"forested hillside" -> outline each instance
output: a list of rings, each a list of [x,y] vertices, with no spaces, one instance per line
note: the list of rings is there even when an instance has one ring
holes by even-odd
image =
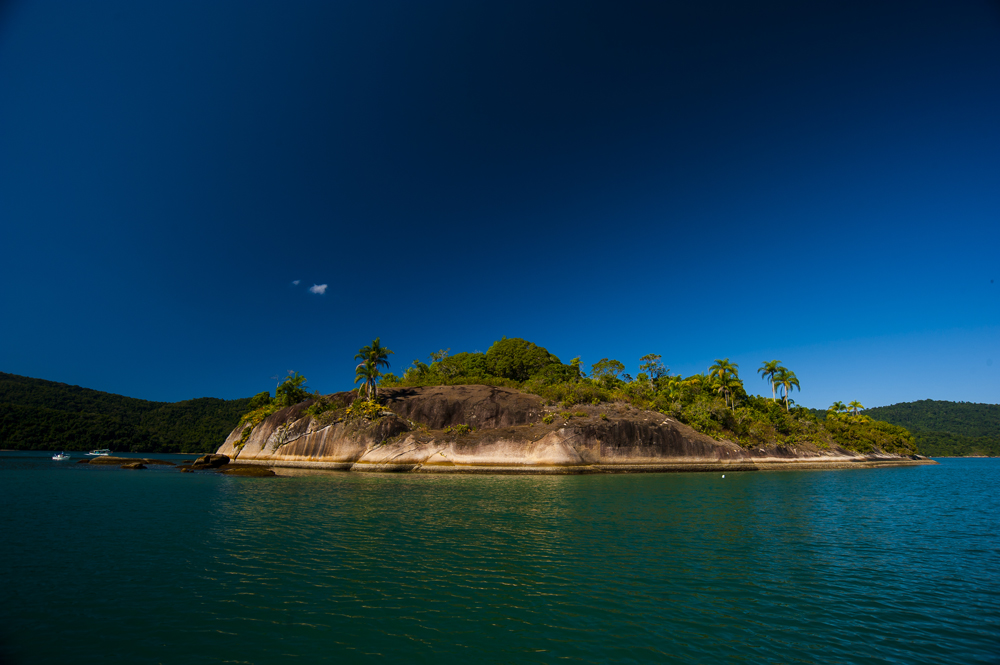
[[[928,400],[920,401],[867,409],[864,413],[874,418],[904,427],[916,436],[920,453],[932,456],[956,456],[979,455],[1000,456],[1000,405]]]
[[[50,381],[0,373],[0,447],[8,449],[83,450],[106,447],[119,452],[193,452],[214,451],[236,425],[241,415],[248,408],[249,398],[234,400],[202,398],[172,403],[146,401]]]

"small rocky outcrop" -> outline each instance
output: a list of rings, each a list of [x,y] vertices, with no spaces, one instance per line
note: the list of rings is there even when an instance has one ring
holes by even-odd
[[[140,462],[132,462],[134,463],[123,464],[118,468],[125,469],[135,469],[138,470],[145,469],[149,468]]]
[[[221,454],[207,454],[196,459],[193,463],[192,467],[202,467],[217,468],[230,463],[230,459],[227,455]]]

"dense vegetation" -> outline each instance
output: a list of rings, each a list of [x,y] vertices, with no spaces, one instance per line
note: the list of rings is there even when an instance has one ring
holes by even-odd
[[[933,456],[958,456],[979,455],[1000,456],[1000,405],[928,400],[921,400],[916,402],[904,403],[868,409],[866,413],[874,417],[906,428],[915,434],[921,453]]]
[[[376,398],[372,383],[387,387],[468,384],[482,384],[512,387],[534,393],[567,409],[573,405],[620,401],[668,415],[714,437],[730,439],[746,447],[812,442],[822,448],[837,445],[863,453],[879,451],[909,455],[916,452],[915,440],[906,429],[859,414],[860,404],[853,402],[842,410],[834,407],[825,418],[796,405],[791,398],[792,389],[801,389],[796,375],[777,360],[763,362],[757,372],[771,389],[772,398],[749,396],[740,377],[738,364],[719,358],[705,373],[684,377],[671,374],[657,353],[640,358],[640,372],[634,378],[624,372],[624,363],[606,357],[594,363],[586,374],[579,357],[566,364],[542,347],[520,338],[504,339],[495,342],[485,353],[459,353],[451,356],[449,348],[430,354],[429,364],[416,359],[401,376],[379,371],[386,366],[389,352],[377,341],[359,351],[356,378],[367,386],[370,400]]]
[[[0,447],[21,450],[87,450],[106,447],[119,452],[127,451],[157,453],[214,451],[236,425],[241,415],[249,407],[250,399],[227,400],[203,398],[171,403],[147,401],[44,380],[0,373]]]

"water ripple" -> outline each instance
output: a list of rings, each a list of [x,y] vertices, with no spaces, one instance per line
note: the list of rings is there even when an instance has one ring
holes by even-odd
[[[1000,478],[998,460],[948,460],[939,467],[799,473],[733,473],[722,483],[714,474],[582,477],[305,475],[267,480],[160,473],[144,476],[95,470],[6,465],[0,456],[0,498],[19,509],[0,512],[7,535],[0,554],[10,565],[0,616],[7,657],[35,661],[155,663],[179,654],[193,663],[317,661],[462,662],[652,662],[879,663],[996,662],[1000,605],[997,599],[1000,501],[990,489]],[[50,517],[62,506],[89,506],[88,516],[53,523]],[[969,472],[980,478],[975,487],[963,482]]]

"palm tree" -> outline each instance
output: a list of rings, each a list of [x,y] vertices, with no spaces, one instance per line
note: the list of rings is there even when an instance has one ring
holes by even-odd
[[[377,380],[380,373],[372,360],[366,360],[356,367],[356,375],[355,384],[363,380],[364,382],[364,387],[367,391],[369,400],[373,399],[373,390],[377,395]]]
[[[738,364],[730,362],[728,358],[724,359],[716,359],[714,364],[708,368],[708,376],[717,376],[720,387],[719,386],[718,391],[723,393],[726,398],[727,404],[729,406],[729,400],[728,398],[731,394],[731,390],[733,383],[732,379],[738,379]]]
[[[716,375],[721,379],[725,377],[730,376],[734,378],[738,378],[738,364],[730,362],[728,358],[724,359],[716,359],[714,364],[708,368],[708,375],[711,376]]]
[[[376,368],[388,368],[390,365],[387,359],[389,355],[394,355],[393,351],[382,346],[380,342],[380,338],[376,338],[369,346],[362,347],[354,358],[361,361],[372,360]]]
[[[828,409],[828,411],[836,413],[843,413],[847,411],[848,407],[844,405],[844,403],[840,401],[835,401]]]
[[[775,383],[783,387],[784,391],[784,399],[787,413],[789,410],[789,392],[792,386],[801,390],[798,380],[794,373],[786,368],[780,368],[775,376]]]
[[[390,364],[387,359],[389,355],[393,355],[393,351],[381,345],[380,338],[376,338],[369,346],[362,347],[355,356],[355,360],[362,361],[356,367],[356,383],[364,377],[370,400],[377,396],[377,381],[380,374],[379,368],[388,368]]]
[[[767,379],[772,387],[772,401],[775,401],[776,397],[776,385],[774,379],[775,375],[782,369],[786,369],[780,365],[781,361],[779,360],[773,360],[771,361],[763,362],[761,367],[756,371],[761,375],[762,379]]]
[[[853,415],[857,416],[859,409],[862,410],[866,408],[859,402],[855,400],[850,402],[847,406],[847,409],[851,409],[853,411]]]
[[[734,377],[731,375],[727,375],[717,380],[718,384],[717,391],[723,394],[728,406],[735,411],[735,404],[732,389],[736,382]]]

